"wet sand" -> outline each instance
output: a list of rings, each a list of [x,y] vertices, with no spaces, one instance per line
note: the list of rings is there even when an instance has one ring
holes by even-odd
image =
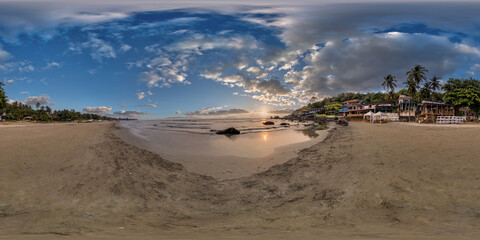
[[[157,154],[163,158],[182,164],[188,171],[221,179],[232,179],[249,176],[266,170],[274,165],[281,164],[297,156],[298,152],[324,140],[328,134],[328,130],[315,131],[310,127],[300,127],[294,126],[273,131],[262,131],[244,134],[228,136],[212,134],[199,134],[195,133],[158,130],[154,128],[145,130],[125,128],[116,124],[120,128],[113,133],[126,142],[140,148],[148,150]]]
[[[353,123],[349,126],[332,129],[325,141],[299,152],[298,156],[258,174],[231,180],[221,180],[189,172],[180,164],[165,160],[155,154],[126,143],[111,133],[116,128],[110,123],[39,125],[30,127],[0,128],[0,239],[52,239],[59,238],[80,239],[85,238],[104,239],[285,239],[478,239],[480,232],[480,163],[479,157],[480,127],[417,126],[397,123],[381,124]]]

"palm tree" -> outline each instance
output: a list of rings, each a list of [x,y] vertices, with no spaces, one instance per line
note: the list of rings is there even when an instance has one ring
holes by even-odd
[[[418,85],[423,81],[426,80],[426,76],[425,75],[428,70],[424,67],[420,65],[416,64],[411,70],[406,73],[407,75],[407,79],[412,80]]]
[[[382,84],[383,88],[387,90],[394,91],[395,87],[397,86],[396,83],[396,77],[390,74],[384,77],[384,82]]]
[[[407,84],[409,91],[412,95],[412,98],[416,91],[418,90],[416,89],[420,89],[420,85],[426,78],[425,74],[429,71],[424,67],[418,64],[417,63],[410,71],[406,72],[407,78]]]
[[[41,102],[37,102],[36,105],[37,110],[38,110],[41,104],[39,103]]]
[[[384,83],[383,81],[382,86],[385,88],[383,89],[389,90],[389,95],[392,100],[393,100],[395,86],[396,88],[396,81],[397,81],[394,75],[388,74],[388,75],[384,77]]]
[[[423,99],[430,99],[432,91],[432,86],[431,82],[425,82],[423,88],[421,88],[420,92],[419,92]]]
[[[404,82],[404,85],[408,86],[407,87],[407,91],[410,95],[412,97],[416,94],[417,90],[417,83],[416,85],[415,81],[411,80],[408,80]]]
[[[433,92],[434,92],[439,89],[441,88],[441,78],[436,77],[438,76],[433,76],[430,80],[430,87]]]

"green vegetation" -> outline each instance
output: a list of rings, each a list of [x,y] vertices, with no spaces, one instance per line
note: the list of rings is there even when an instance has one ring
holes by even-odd
[[[5,92],[3,88],[3,84],[4,83],[0,82],[0,115],[2,111],[2,110],[6,108],[7,102],[7,100]]]
[[[443,87],[444,92],[443,101],[446,103],[454,104],[457,111],[461,107],[469,107],[473,112],[479,113],[480,109],[480,81],[472,78],[468,79],[455,79],[451,78]]]
[[[30,106],[20,102],[16,102],[8,103],[5,92],[3,88],[3,83],[0,82],[0,116],[4,113],[6,114],[6,120],[23,120],[26,118],[36,121],[41,121],[45,122],[54,121],[64,121],[87,120],[110,120],[114,118],[100,116],[95,114],[90,114],[77,112],[74,110],[66,110],[54,111],[48,106],[43,106],[42,107],[40,103],[36,103],[36,110]]]
[[[412,69],[407,72],[406,73],[407,77],[407,81],[403,83],[407,86],[407,91],[410,93],[409,96],[413,96],[418,92],[420,88],[420,84],[427,79],[426,76],[426,72],[429,72],[426,68],[422,66],[417,64]]]
[[[443,101],[446,103],[454,104],[457,110],[462,107],[468,107],[477,114],[480,112],[480,81],[472,78],[468,79],[449,79],[447,83],[442,86],[440,77],[434,76],[427,81],[426,73],[429,71],[424,67],[420,65],[416,65],[406,73],[406,81],[404,82],[405,88],[395,92],[396,84],[396,77],[390,74],[384,77],[382,87],[389,92],[387,93],[378,92],[374,93],[341,93],[333,97],[328,97],[318,102],[311,103],[299,109],[300,113],[309,111],[315,108],[323,110],[319,114],[325,114],[329,112],[333,106],[338,107],[333,103],[340,103],[351,100],[359,100],[363,102],[394,101],[401,95],[412,96],[412,101],[421,102],[422,100]],[[444,92],[438,92],[441,88]]]
[[[391,100],[393,100],[395,95],[394,92],[396,86],[397,88],[395,76],[388,74],[388,75],[384,77],[384,81],[382,84],[382,85],[384,88],[384,89],[388,90],[389,96]]]
[[[378,92],[376,93],[341,93],[334,97],[328,97],[318,102],[314,103],[308,105],[308,108],[322,108],[326,106],[327,104],[332,103],[340,103],[346,101],[353,100],[357,99],[366,102],[375,102],[388,100],[390,98],[389,94]],[[395,100],[397,98],[398,98],[399,93],[394,93]]]

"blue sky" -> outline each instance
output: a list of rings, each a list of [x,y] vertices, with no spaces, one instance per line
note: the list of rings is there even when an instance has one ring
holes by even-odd
[[[379,91],[384,75],[394,74],[400,83],[404,81],[406,71],[417,63],[428,67],[430,76],[436,75],[445,79],[449,77],[477,77],[480,70],[480,18],[477,13],[480,8],[478,3],[401,3],[376,1],[363,3],[303,2],[295,7],[281,2],[274,4],[248,3],[239,6],[211,1],[176,4],[166,4],[145,0],[140,3],[125,1],[87,1],[82,4],[65,4],[61,1],[47,1],[41,4],[36,1],[0,1],[0,81],[5,82],[8,99],[32,104],[40,102],[56,109],[64,108],[107,115],[152,118],[175,116],[206,116],[210,115],[249,116],[261,112],[294,108],[302,105],[312,96],[325,97],[348,91]]]

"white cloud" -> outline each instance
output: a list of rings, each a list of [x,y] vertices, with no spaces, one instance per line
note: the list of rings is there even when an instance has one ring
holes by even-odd
[[[205,115],[213,116],[224,115],[228,115],[243,114],[250,113],[250,111],[242,109],[238,109],[234,108],[232,109],[221,110],[211,111],[204,114]]]
[[[179,111],[178,109],[175,113],[176,115],[180,115],[181,113],[180,109]]]
[[[129,111],[121,110],[113,113],[113,116],[117,117],[126,118],[138,118],[139,116],[148,114],[147,112],[135,111]]]
[[[21,92],[19,93],[21,94],[28,94],[30,92],[23,91]]]
[[[20,66],[19,65],[18,70],[20,73],[25,72],[31,72],[35,70],[35,67],[32,65],[22,65],[24,66]]]
[[[148,72],[142,72],[140,75],[140,80],[144,82],[146,82],[148,87],[157,87],[159,86],[158,82],[160,82],[164,79],[161,77],[156,73],[152,71]]]
[[[218,106],[220,107],[208,107],[204,108],[201,110],[199,110],[191,112],[186,112],[185,115],[200,115],[204,114],[209,111],[218,110],[224,108],[223,106]]]
[[[146,82],[148,87],[168,87],[172,84],[181,83],[186,84],[190,84],[190,82],[186,80],[187,74],[186,75],[187,67],[187,58],[190,56],[183,54],[176,54],[170,58],[167,56],[159,56],[154,58],[150,60],[146,67],[151,70],[140,73],[140,81]]]
[[[332,40],[321,49],[309,53],[305,60],[309,63],[301,71],[289,71],[285,76],[285,80],[292,84],[297,84],[298,88],[325,95],[333,95],[346,91],[362,91],[380,88],[383,75],[392,74],[400,78],[405,77],[405,72],[416,64],[420,64],[436,75],[443,76],[454,73],[462,65],[468,66],[470,61],[480,58],[475,53],[476,48],[470,46],[468,53],[464,51],[469,47],[464,44],[451,43],[447,37],[419,34],[400,33],[393,36],[387,33],[352,38],[346,40]]]
[[[132,48],[130,45],[126,44],[122,44],[119,49],[120,52],[125,53],[131,50]]]
[[[12,57],[11,54],[1,48],[2,47],[0,44],[0,63],[5,61],[11,58]]]
[[[220,37],[217,35],[194,34],[185,39],[176,41],[174,44],[164,47],[168,51],[189,51],[194,52],[198,54],[203,54],[200,52],[204,51],[221,48],[234,49],[252,49],[257,48],[258,45],[256,40],[253,36],[247,35],[240,35],[229,37]]]
[[[124,18],[128,16],[128,14],[119,12],[102,12],[98,13],[84,12],[78,12],[80,13],[73,14],[68,17],[71,21],[81,22],[84,23],[93,23],[106,21],[116,19]]]
[[[98,107],[85,107],[83,110],[83,112],[95,114],[103,115],[112,110],[114,108],[110,107],[100,106]]]
[[[58,68],[62,65],[61,64],[57,62],[50,62],[42,69],[47,69]]]
[[[53,105],[56,103],[50,102],[50,98],[48,95],[44,95],[42,96],[31,96],[26,98],[25,103],[26,104],[31,106],[35,106],[38,102],[41,105]]]
[[[219,77],[223,74],[220,72],[206,72],[208,71],[205,72],[199,75],[201,76],[208,79],[211,79],[216,80],[221,78]]]
[[[137,94],[137,98],[140,100],[144,98],[145,98],[146,94],[145,96],[145,92],[140,92],[138,93]]]
[[[192,112],[186,112],[185,115],[190,116],[214,116],[225,115],[244,114],[249,113],[251,112],[243,109],[238,109],[234,108],[230,109],[221,109],[225,107],[226,106],[222,106],[220,107],[212,107],[204,108],[201,110],[194,111]]]
[[[159,107],[155,104],[143,104],[141,105],[137,105],[140,107],[152,107],[156,108]]]
[[[73,52],[80,53],[82,52],[82,49],[88,49],[90,52],[91,57],[95,60],[101,63],[103,59],[116,58],[116,52],[112,46],[110,44],[99,38],[98,38],[96,34],[90,34],[89,37],[88,41],[78,44],[73,44],[73,42],[69,48],[69,50]]]
[[[253,74],[260,74],[262,70],[260,68],[253,66],[252,66],[248,68],[247,67],[246,72]]]

